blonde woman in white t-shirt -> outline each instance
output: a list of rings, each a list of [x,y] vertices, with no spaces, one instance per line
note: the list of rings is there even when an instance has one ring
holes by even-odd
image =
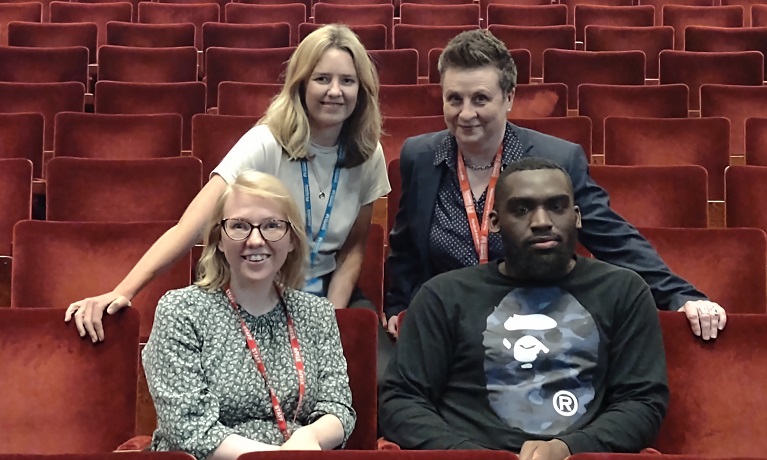
[[[307,269],[306,290],[327,297],[337,309],[349,306],[360,273],[374,201],[390,192],[383,153],[379,141],[382,123],[378,103],[378,79],[376,69],[356,35],[345,26],[327,25],[312,33],[301,42],[288,63],[285,84],[270,106],[265,117],[238,142],[212,174],[209,181],[190,204],[179,222],[156,241],[125,278],[113,291],[73,303],[66,309],[65,322],[74,319],[79,334],[96,342],[104,339],[102,320],[104,311],[111,314],[130,304],[130,300],[149,282],[192,248],[202,237],[203,230],[217,200],[242,171],[252,169],[275,175],[286,184],[297,203],[309,227],[312,253]],[[327,221],[327,230],[322,232],[323,221]],[[328,204],[332,199],[332,209],[328,213]]]

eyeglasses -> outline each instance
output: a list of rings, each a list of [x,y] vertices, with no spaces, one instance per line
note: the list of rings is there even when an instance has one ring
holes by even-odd
[[[249,238],[254,229],[257,229],[260,235],[265,241],[274,242],[281,240],[287,233],[291,225],[289,221],[283,220],[273,220],[256,225],[244,220],[238,219],[225,219],[221,221],[221,225],[224,231],[229,238],[235,241],[241,241]]]

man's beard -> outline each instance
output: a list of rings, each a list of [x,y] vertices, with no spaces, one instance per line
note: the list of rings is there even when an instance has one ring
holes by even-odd
[[[521,245],[514,243],[506,242],[505,264],[507,273],[512,277],[535,281],[552,281],[557,280],[568,274],[570,264],[575,252],[576,236],[574,231],[573,234],[565,236],[556,247],[546,250],[538,250],[526,244]]]

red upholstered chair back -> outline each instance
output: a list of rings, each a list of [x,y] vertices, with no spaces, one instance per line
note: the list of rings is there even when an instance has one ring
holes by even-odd
[[[203,40],[203,51],[211,47],[246,48],[278,48],[291,46],[290,24],[283,22],[278,23],[262,24],[205,23],[202,28]]]
[[[544,83],[542,84],[530,84],[518,85],[515,89],[515,93],[511,110],[508,115],[508,119],[553,117],[562,117],[567,116],[568,88],[564,83]]]
[[[229,115],[252,116],[260,118],[264,116],[274,97],[279,93],[282,88],[282,84],[272,83],[248,83],[224,81],[219,84],[218,99],[218,113],[222,115]]]
[[[578,114],[591,118],[593,127],[592,136],[594,153],[602,153],[606,151],[605,141],[611,134],[604,126],[604,120],[610,116],[631,117],[676,118],[688,118],[688,88],[684,85],[642,86],[634,85],[600,85],[584,84],[578,88]]]
[[[297,46],[299,36],[298,29],[299,25],[308,19],[307,13],[311,9],[300,1],[284,4],[249,4],[257,2],[248,1],[239,3],[230,3],[225,6],[224,13],[225,22],[229,23],[248,24],[262,24],[286,22],[290,24],[291,42],[291,46]]]
[[[735,51],[760,51],[763,55],[767,54],[767,27],[718,27],[696,26],[686,26],[685,31],[685,50],[690,51],[720,52]]]
[[[134,14],[133,5],[127,1],[96,3],[54,1],[50,3],[50,22],[55,23],[66,23],[89,22],[95,23],[98,28],[98,38],[97,42],[99,46],[106,43],[106,24],[111,21],[131,22]]]
[[[138,222],[179,220],[188,205],[200,190],[202,183],[202,164],[199,159],[187,156],[172,158],[121,160],[88,159],[61,157],[52,159],[48,164],[47,177],[47,219],[55,221],[106,222]]]
[[[396,221],[396,217],[400,206],[402,182],[400,167],[400,159],[397,158],[389,162],[387,169],[388,176],[392,189],[387,198],[388,205],[387,208],[387,235],[391,233]]]
[[[767,26],[767,5],[761,4],[755,4],[751,6],[751,25],[754,27],[762,27]]]
[[[637,4],[644,5],[652,5],[655,9],[655,25],[663,25],[663,7],[668,4],[676,5],[699,6],[712,6],[715,4],[715,0],[639,0]]]
[[[205,61],[207,84],[208,106],[213,107],[217,101],[219,83],[226,81],[257,83],[269,83],[276,84],[282,81],[287,64],[295,48],[279,48],[247,49],[210,47],[206,50]]]
[[[475,25],[479,26],[480,14],[480,7],[476,4],[462,4],[454,5],[403,3],[400,7],[400,12],[401,24],[408,24],[434,26],[463,25]]]
[[[649,27],[654,26],[654,8],[650,5],[624,6],[610,6],[600,5],[580,4],[575,7],[575,11],[574,24],[576,28],[576,37],[578,41],[584,41],[584,28],[590,25],[594,25],[624,27]]]
[[[408,117],[435,116],[443,114],[443,101],[441,88],[439,84],[423,84],[419,85],[381,85],[379,93],[379,101],[381,112],[384,117]]]
[[[700,93],[702,85],[707,84],[762,86],[764,78],[764,56],[759,52],[755,51],[733,52],[700,52],[665,50],[659,54],[659,76],[660,84],[684,83],[690,88],[690,110],[696,110],[700,109]]]
[[[31,219],[32,185],[32,175],[33,167],[30,160],[22,158],[14,159],[0,159],[0,207],[3,211],[0,215],[0,256],[10,256],[12,252],[12,235],[13,227],[18,221]]]
[[[487,6],[487,26],[498,25],[529,26],[544,26],[567,25],[567,6],[560,4],[550,4],[550,2],[541,0],[531,0],[531,4],[493,2]]]
[[[707,294],[711,300],[719,303],[730,313],[767,313],[767,238],[764,231],[750,228],[704,229],[639,228],[640,232],[656,249],[672,271],[688,281],[701,291]]]
[[[202,33],[201,29],[203,24],[209,22],[219,22],[221,14],[220,6],[215,3],[183,4],[160,3],[150,2],[140,2],[139,7],[138,22],[152,24],[191,23],[195,25],[196,32],[195,37],[195,45],[197,49],[202,49]]]
[[[446,129],[444,118],[441,114],[436,116],[414,117],[385,117],[383,123],[383,132],[380,140],[387,163],[391,163],[395,159],[399,158],[402,145],[407,138],[431,132],[441,131]]]
[[[392,450],[384,450],[373,452],[356,452],[348,450],[339,450],[337,451],[298,451],[290,453],[291,460],[418,460],[518,460],[518,456],[510,452],[502,451],[424,451]],[[264,452],[260,453],[251,453],[241,456],[239,460],[279,460],[284,458],[284,454],[277,452]]]
[[[32,162],[34,178],[42,178],[44,118],[41,113],[10,113],[0,115],[0,159],[26,159]]]
[[[728,227],[750,227],[759,228],[767,232],[767,215],[764,211],[763,207],[759,205],[767,194],[767,166],[731,166],[727,168],[725,179],[726,191],[725,190],[726,222]]]
[[[710,200],[722,200],[724,195],[724,170],[730,164],[729,141],[730,124],[726,118],[680,118],[670,119],[648,118],[620,118],[608,117],[605,122],[606,141],[605,156],[605,164],[630,166],[641,165],[667,166],[674,165],[701,165],[708,171],[708,194]]]
[[[194,117],[192,123],[192,155],[202,161],[203,167],[203,183],[207,182],[212,171],[242,136],[255,125],[259,117],[198,114]]]
[[[592,141],[591,137],[592,123],[588,117],[578,116],[571,117],[524,118],[516,119],[509,120],[519,126],[548,134],[581,145],[589,163],[591,159]]]
[[[377,363],[377,336],[379,325],[379,319],[371,310],[363,309],[344,309],[335,311],[340,332],[341,340],[347,362],[347,368],[352,395],[352,405],[357,414],[357,420],[355,428],[346,445],[346,449],[353,450],[375,450],[377,435],[377,379],[376,375]]]
[[[644,52],[646,57],[646,79],[658,79],[658,57],[660,52],[665,49],[673,49],[674,39],[674,29],[669,26],[645,27],[619,27],[590,25],[585,27],[584,47],[586,51],[617,51],[638,50]]]
[[[23,22],[8,23],[8,45],[20,47],[84,47],[88,49],[90,64],[96,63],[96,58],[98,31],[98,26],[94,23],[51,23]]]
[[[54,148],[54,157],[70,157],[121,160],[177,157],[181,155],[182,141],[182,117],[177,114],[153,114],[123,115],[64,112],[58,114],[55,119]]]
[[[472,0],[442,0],[441,4],[448,5],[452,5],[471,4],[475,2]],[[434,4],[434,0],[405,0],[400,2],[400,4],[408,3],[423,4]]]
[[[576,35],[574,26],[570,25],[536,26],[521,26],[491,25],[488,30],[507,45],[508,49],[525,49],[529,51],[531,56],[531,78],[543,78],[543,52],[548,49],[556,49],[575,50]]]
[[[54,119],[57,113],[65,111],[83,111],[84,105],[85,86],[78,82],[54,83],[8,83],[0,82],[0,113],[11,113],[32,112],[41,113],[44,118],[44,150],[52,150],[53,145]]]
[[[195,26],[190,23],[168,24],[149,24],[114,22],[110,22],[106,24],[107,36],[107,44],[119,46],[148,47],[176,47],[195,46]]]
[[[367,52],[377,69],[379,77],[379,81],[381,85],[414,85],[418,83],[418,73],[420,56],[418,51],[414,49],[389,49],[385,50],[371,50]]]
[[[708,224],[707,200],[708,178],[705,168],[693,165],[683,166],[623,166],[591,165],[590,174],[596,183],[604,188],[610,196],[610,207],[634,226],[645,227],[673,227],[706,228]]]
[[[373,223],[370,227],[367,237],[366,250],[358,284],[365,296],[375,305],[380,317],[383,313],[384,284],[383,285],[386,231],[382,225]]]
[[[386,48],[392,47],[392,38],[394,23],[394,6],[388,1],[380,4],[349,4],[345,2],[341,4],[326,2],[322,2],[314,4],[314,20],[316,24],[328,24],[341,22],[350,26],[377,24],[386,26]],[[366,49],[371,50],[366,44]]]
[[[615,7],[616,6],[631,6],[634,2],[631,0],[564,0],[560,2],[568,7],[568,24],[574,24],[575,11],[577,6],[586,4],[587,5],[595,5]]]
[[[728,6],[695,6],[677,5],[669,4],[662,7],[663,25],[672,26],[675,30],[675,50],[685,50],[685,31],[688,26],[738,27],[743,27],[743,7],[738,5]]]
[[[746,162],[748,165],[763,166],[767,166],[767,114],[765,117],[749,118],[745,119],[745,146]]]
[[[13,21],[41,22],[42,4],[30,2],[24,3],[15,3],[0,3],[0,46],[6,46],[8,43],[7,36],[8,24]]]
[[[735,5],[739,5],[743,7],[743,27],[752,27],[751,10],[751,5],[757,4],[761,2],[761,0],[721,0],[721,5],[724,6]]]
[[[79,82],[86,86],[87,81],[89,56],[87,48],[78,46],[76,47],[48,48],[26,47],[0,47],[0,81],[9,82],[41,83],[54,82]]]
[[[184,150],[189,150],[191,146],[191,120],[194,115],[205,112],[206,96],[206,85],[202,82],[160,83],[140,83],[101,81],[96,84],[96,91],[95,112],[109,114],[149,114],[172,113],[181,114],[183,121],[183,135],[182,146]]]
[[[767,87],[761,85],[755,86],[725,85],[705,85],[700,87],[701,108],[701,117],[725,117],[730,120],[731,125],[730,138],[731,155],[741,156],[747,153],[744,146],[745,119],[755,117],[767,117]]]
[[[145,252],[175,222],[107,223],[23,221],[14,227],[14,258],[12,284],[11,307],[24,308],[58,308],[60,322],[64,311],[70,303],[90,296],[109,291],[122,280]],[[186,255],[147,285],[132,301],[132,309],[141,313],[141,337],[144,342],[149,335],[153,322],[155,309],[159,300],[168,290],[181,288],[189,285],[191,281],[191,259]],[[110,334],[108,324],[105,329],[110,337],[105,343],[122,335],[123,331],[115,329]],[[130,435],[117,441],[109,448],[114,448],[128,439]],[[78,335],[72,329],[63,335]]]
[[[366,25],[356,25],[348,27],[358,36],[358,38],[367,51],[377,50],[385,50],[391,48],[390,29],[382,24],[368,24]],[[301,23],[299,26],[299,41],[301,41],[314,31],[322,27],[324,24],[316,23]]]
[[[716,340],[704,341],[693,336],[684,315],[676,312],[660,312],[661,327],[663,331],[670,390],[669,408],[654,446],[664,454],[686,454],[700,457],[761,457],[767,448],[767,400],[764,395],[763,382],[767,381],[767,351],[763,335],[767,322],[767,315],[741,315],[729,313],[726,328],[720,331]]]
[[[444,48],[447,43],[454,37],[464,31],[478,29],[479,25],[428,26],[405,24],[396,24],[394,27],[394,49],[417,49],[420,56],[428,58],[428,54],[431,49],[438,48]],[[428,77],[428,59],[419,59],[419,76]],[[467,3],[462,1],[460,3]]]
[[[25,309],[0,309],[0,378],[4,383],[0,398],[3,415],[0,419],[0,452],[19,454],[93,453],[109,451],[134,434],[139,341],[139,313],[131,307],[105,319],[105,328],[113,332],[108,340],[96,345],[78,336],[73,325],[63,323],[63,308]],[[40,290],[49,290],[51,286],[44,286]],[[47,434],[41,435],[41,426]]]
[[[632,51],[598,52],[552,49],[544,51],[543,81],[548,83],[555,82],[565,83],[568,87],[568,108],[573,109],[578,108],[578,87],[585,83],[609,85],[645,85],[645,55],[640,51]]]
[[[99,48],[98,55],[98,77],[100,81],[114,81],[146,83],[197,82],[197,51],[194,46],[180,47],[161,47],[153,48],[104,45]]]

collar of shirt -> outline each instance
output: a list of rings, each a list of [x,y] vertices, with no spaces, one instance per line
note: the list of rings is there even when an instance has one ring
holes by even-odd
[[[503,140],[502,169],[509,164],[520,160],[522,156],[522,145],[520,140],[513,128],[511,123],[507,122]],[[442,140],[438,146],[433,165],[438,166],[443,163],[447,165],[451,170],[455,171],[457,167],[457,157],[458,147],[456,138],[452,133],[448,133],[448,135]]]

